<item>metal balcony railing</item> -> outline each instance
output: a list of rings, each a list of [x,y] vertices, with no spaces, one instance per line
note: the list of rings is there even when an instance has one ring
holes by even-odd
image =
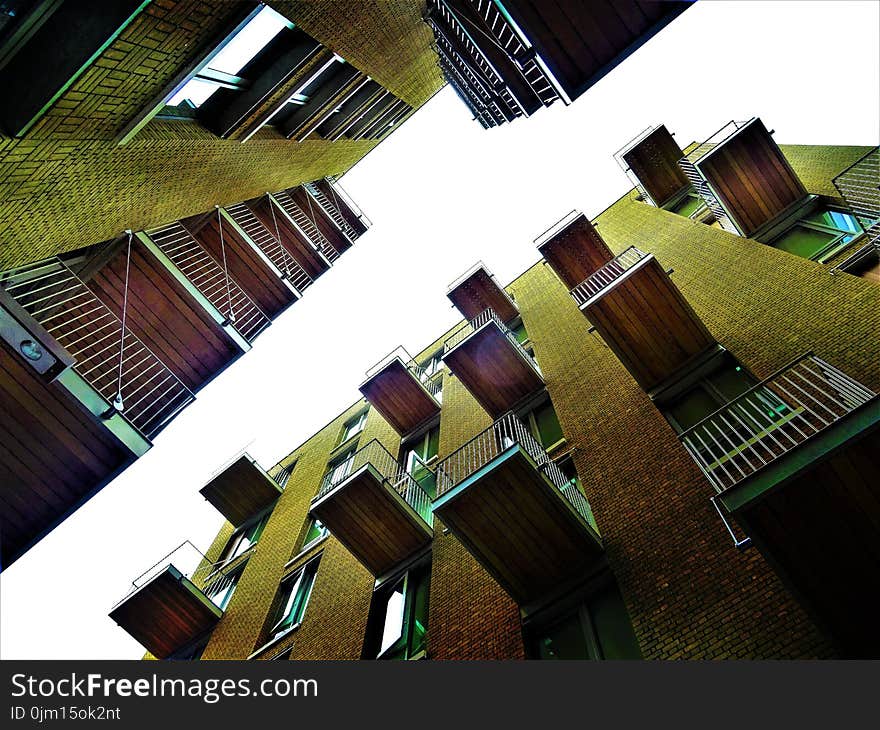
[[[490,322],[494,323],[517,350],[535,369],[539,373],[541,372],[535,360],[517,339],[515,334],[507,327],[493,309],[487,308],[473,319],[462,324],[444,343],[444,355],[465,341],[482,327]]]
[[[875,398],[877,394],[810,352],[793,361],[681,434],[679,439],[718,493],[727,490],[798,447],[843,417]]]
[[[280,191],[272,194],[271,199],[276,202],[302,232],[315,250],[321,253],[331,264],[339,258],[339,253],[316,226],[314,210],[307,214],[293,199],[286,191]]]
[[[254,545],[233,559],[220,563],[213,563],[188,539],[172,550],[140,575],[133,580],[127,595],[123,600],[141,588],[170,566],[197,585],[207,597],[215,596],[226,590],[236,579],[244,561],[244,556],[253,551]]]
[[[189,232],[181,223],[176,222],[145,232],[150,240],[157,246],[191,283],[250,343],[264,329],[272,323],[255,303],[229,275],[225,262],[218,262]]]
[[[698,145],[683,157],[694,166],[706,155],[752,121],[751,120],[739,121],[733,120],[727,123],[702,143]]]
[[[338,203],[334,204],[314,183],[309,182],[302,185],[306,193],[312,196],[321,208],[333,221],[349,242],[353,243],[358,237],[357,231],[350,225],[339,210]]]
[[[628,142],[616,152],[613,156],[615,160],[630,180],[634,187],[639,193],[644,201],[651,205],[658,205],[647,192],[636,175],[624,159],[623,156],[650,135],[658,127],[648,127]]]
[[[152,437],[180,411],[194,399],[193,393],[156,355],[127,328],[123,329],[121,320],[57,257],[0,273],[0,285],[75,358],[74,370],[108,401],[108,411],[114,401],[125,418],[146,437]]]
[[[588,523],[592,523],[592,513],[587,499],[580,491],[564,474],[521,420],[512,413],[508,413],[440,462],[437,468],[437,498],[452,489],[497,457],[515,445],[519,445],[535,463],[537,467],[551,482],[572,506]]]
[[[372,467],[390,487],[406,501],[428,525],[432,525],[431,497],[379,441],[374,439],[336,466],[324,476],[319,490],[313,501],[317,501],[345,482],[351,475],[363,467],[368,465]]]
[[[359,221],[367,228],[372,227],[372,222],[347,192],[335,176],[328,176],[324,178],[329,187],[335,203],[338,209],[340,200],[348,207]]]
[[[276,220],[275,231],[269,230],[243,202],[224,208],[230,217],[237,223],[254,244],[260,249],[297,291],[301,293],[313,283],[311,276],[295,261],[282,243]]]
[[[852,212],[866,228],[880,220],[880,148],[875,148],[865,154],[833,180],[833,184]]]
[[[438,372],[428,372],[427,368],[420,366],[402,345],[383,358],[378,363],[367,370],[365,377],[369,380],[384,370],[394,359],[399,359],[416,380],[436,399],[442,388],[441,377]]]
[[[632,245],[620,254],[609,261],[590,275],[586,280],[572,289],[571,294],[579,307],[583,305],[603,290],[613,285],[623,274],[649,255]]]

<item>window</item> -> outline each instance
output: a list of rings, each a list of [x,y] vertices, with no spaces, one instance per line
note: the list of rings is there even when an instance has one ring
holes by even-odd
[[[576,492],[580,495],[580,499],[586,506],[586,518],[592,528],[598,533],[599,531],[594,517],[588,501],[582,489],[577,471],[573,459],[571,455],[567,455],[556,462],[561,471],[568,481],[566,486],[561,491],[570,499],[569,492]],[[575,497],[578,495],[571,495]]]
[[[368,411],[364,410],[356,416],[348,421],[344,424],[342,434],[339,443],[344,443],[355,436],[362,432],[365,426],[368,413]]]
[[[511,331],[514,335],[517,341],[521,344],[523,344],[527,342],[529,338],[526,330],[524,325],[521,320],[517,325],[511,327]]]
[[[423,361],[419,365],[419,380],[434,397],[438,403],[442,403],[442,350],[439,350]]]
[[[307,523],[304,536],[301,545],[301,549],[303,549],[314,542],[326,536],[329,532],[327,528],[318,520],[314,518],[310,518]]]
[[[551,402],[547,399],[524,415],[523,419],[535,437],[546,450],[550,450],[564,441],[564,436],[554,409]]]
[[[354,460],[354,455],[356,452],[356,443],[355,445],[333,460],[328,465],[328,470],[324,478],[326,484],[337,485],[350,474]]]
[[[320,560],[319,557],[307,563],[301,570],[282,581],[279,593],[278,607],[274,622],[270,629],[270,640],[273,640],[289,632],[300,624],[305,613],[312,589]]]
[[[363,653],[365,659],[405,660],[417,657],[426,647],[428,619],[428,601],[430,578],[430,564],[412,568],[400,577],[374,592],[369,615]]]
[[[563,660],[584,659],[592,660],[641,659],[641,654],[622,598],[616,585],[611,582],[574,608],[549,620],[540,620],[527,628],[527,648],[530,658],[537,659]]]
[[[266,513],[265,515],[250,523],[237,529],[230,538],[225,547],[218,562],[223,563],[227,562],[237,557],[245,552],[258,541],[271,513]]]
[[[821,208],[812,214],[804,217],[773,241],[770,245],[801,257],[822,262],[829,259],[862,233],[862,229],[856,218],[848,213],[828,208]]]
[[[170,107],[198,108],[220,88],[240,88],[248,82],[236,75],[284,28],[293,28],[293,23],[265,5],[250,21],[216,51],[209,58],[197,74],[165,103]]]
[[[276,483],[283,488],[286,487],[293,472],[296,466],[296,460],[294,462],[284,467],[276,474],[275,479]]]
[[[431,468],[436,460],[438,452],[439,440],[439,425],[432,428],[416,439],[404,445],[403,449],[405,456],[405,466],[407,471],[422,488],[433,498],[436,494],[436,475]]]
[[[210,600],[221,610],[225,610],[235,590],[244,568],[243,564],[242,566],[229,573],[224,573],[220,572],[214,577],[206,588],[205,593]]]
[[[703,206],[703,201],[695,194],[690,193],[686,195],[673,206],[669,210],[672,212],[685,217],[689,217]]]

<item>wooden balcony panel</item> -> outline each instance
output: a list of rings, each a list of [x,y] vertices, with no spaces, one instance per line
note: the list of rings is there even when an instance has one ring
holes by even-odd
[[[499,286],[489,271],[483,265],[478,265],[453,285],[447,295],[454,305],[466,319],[471,320],[475,318],[487,309],[492,309],[501,319],[504,323],[508,323],[517,317],[519,313],[516,306],[506,291]]]
[[[783,478],[734,510],[734,518],[742,525],[787,584],[801,597],[848,657],[875,658],[880,655],[880,642],[874,629],[876,622],[875,606],[880,594],[880,470],[880,407],[875,401],[872,408],[861,416],[861,420],[868,425],[861,433],[844,423],[850,435],[825,458],[802,458],[802,468],[797,468],[798,455],[793,453],[786,467],[788,482]],[[730,502],[738,499],[736,492],[748,490],[748,484],[721,499]]]
[[[287,189],[288,193],[293,199],[315,224],[336,251],[341,254],[352,246],[351,242],[337,226],[316,200],[305,190],[301,187]]]
[[[522,448],[514,445],[434,502],[434,512],[478,561],[520,605],[528,604],[563,584],[585,574],[603,550],[599,539],[561,493],[538,469]]]
[[[570,291],[589,277],[592,273],[612,259],[614,255],[589,220],[581,213],[573,213],[551,229],[539,239],[538,249],[547,262]]]
[[[240,347],[208,313],[139,241],[132,242],[126,326],[192,391],[206,383],[241,353]],[[126,276],[126,251],[122,249],[85,282],[116,316],[121,318]]]
[[[586,3],[575,0],[506,0],[504,5],[547,63],[554,75],[572,99],[576,98],[689,6],[687,2],[657,2],[638,0],[622,3],[611,0],[596,0]]]
[[[232,524],[237,527],[272,505],[282,493],[282,488],[246,454],[242,454],[200,490],[201,495],[211,504]]]
[[[393,427],[402,436],[408,434],[440,412],[440,406],[433,397],[399,358],[395,358],[387,366],[363,383],[360,387],[360,391],[368,401]]]
[[[656,206],[662,207],[692,186],[678,163],[685,154],[664,125],[660,125],[633,147],[621,155],[623,159]]]
[[[332,201],[348,224],[357,231],[358,235],[364,234],[368,228],[358,213],[351,208],[343,197],[339,193],[334,190],[332,184],[325,179],[321,179],[314,182],[318,189],[331,201]]]
[[[168,565],[165,569],[144,585],[129,595],[111,611],[110,617],[157,658],[165,659],[214,628],[223,613],[195,585],[172,565]]]
[[[251,245],[244,240],[227,220],[222,223],[223,240],[225,245],[225,257],[230,275],[245,292],[267,316],[274,318],[298,298],[282,281],[276,273],[254,249]],[[222,262],[224,253],[220,240],[220,226],[215,210],[207,214],[207,219],[197,216],[180,222],[193,236],[218,262]]]
[[[134,456],[58,382],[48,383],[4,342],[0,341],[0,540],[0,566],[7,566],[117,473],[133,461]]]
[[[489,322],[444,355],[444,362],[487,412],[494,417],[499,417],[527,397],[544,388],[543,378],[530,361],[494,322]]]
[[[750,236],[789,208],[803,201],[809,194],[760,119],[756,118],[698,160],[695,165],[708,182],[745,237]]]
[[[379,474],[372,466],[366,465],[358,469],[337,487],[316,501],[309,513],[319,519],[340,542],[375,576],[384,575],[418,550],[431,542],[432,529]]]
[[[314,280],[329,269],[330,265],[325,258],[318,253],[305,236],[277,207],[274,212],[274,220],[271,204],[265,195],[260,198],[247,201],[247,205],[267,229],[274,234],[276,220],[282,244],[290,255],[305,271]]]
[[[695,312],[656,259],[650,254],[582,307],[584,314],[641,387],[648,392],[686,366],[714,345],[715,341]]]

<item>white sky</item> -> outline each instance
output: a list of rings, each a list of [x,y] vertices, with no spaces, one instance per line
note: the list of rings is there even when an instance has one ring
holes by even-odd
[[[574,103],[541,110],[534,117],[484,132],[451,90],[446,88],[347,175],[342,184],[375,224],[341,260],[259,338],[254,348],[201,392],[196,401],[159,436],[152,450],[0,576],[0,658],[138,658],[143,649],[107,617],[108,610],[126,593],[130,580],[187,538],[205,550],[224,520],[197,492],[214,471],[245,445],[263,466],[270,467],[355,400],[365,371],[399,344],[416,353],[459,319],[445,297],[446,286],[479,258],[505,283],[539,259],[532,239],[574,207],[594,216],[630,188],[611,154],[644,128],[663,121],[682,145],[706,138],[728,120],[761,116],[780,143],[831,144],[878,144],[880,3],[875,2],[716,2],[700,1]]]

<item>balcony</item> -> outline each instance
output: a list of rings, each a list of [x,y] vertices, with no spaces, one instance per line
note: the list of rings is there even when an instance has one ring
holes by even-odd
[[[200,491],[203,497],[219,511],[233,526],[238,527],[272,505],[282,493],[282,489],[246,452],[238,457],[224,468],[205,485]]]
[[[415,552],[431,542],[433,534],[430,496],[378,441],[373,440],[327,474],[311,506],[310,514],[322,522],[337,539],[375,576],[382,576]]]
[[[843,260],[837,263],[832,271],[841,270],[860,273],[865,278],[880,281],[880,205],[880,186],[876,183],[880,177],[880,149],[875,147],[837,176],[833,182],[836,189],[865,231],[865,235],[860,245]]]
[[[497,282],[492,274],[482,263],[478,262],[450,286],[446,295],[466,320],[472,320],[480,315],[487,309],[492,309],[504,324],[508,324],[519,316],[519,312],[511,297]]]
[[[573,290],[594,272],[615,257],[590,221],[580,211],[573,211],[538,237],[535,242],[540,253],[569,290]]]
[[[571,292],[576,303],[610,348],[644,390],[651,392],[695,362],[715,345],[715,341],[700,319],[653,255],[631,246],[597,270]]]
[[[129,594],[110,611],[109,616],[157,659],[166,659],[201,639],[206,638],[223,615],[223,611],[206,594],[193,579],[194,575],[208,573],[211,568],[206,559],[191,543],[186,541],[133,581]],[[209,575],[211,594],[223,595],[234,579],[220,570]],[[179,569],[175,564],[191,566],[190,570]]]
[[[682,158],[679,163],[683,171],[724,229],[736,234],[761,240],[770,240],[788,220],[796,220],[801,209],[812,199],[759,117],[744,122],[732,121]]]
[[[680,166],[678,161],[685,155],[664,124],[647,129],[616,153],[615,159],[648,203],[661,208],[673,205],[691,189],[691,183]]]
[[[486,309],[472,320],[463,324],[444,344],[443,362],[462,383],[492,417],[496,418],[544,387],[543,376],[535,361],[492,309]]]
[[[343,218],[349,230],[349,235],[356,239],[365,233],[372,224],[371,222],[348,194],[335,179],[329,177],[307,184],[316,190],[316,196],[319,201],[323,200],[322,205],[328,205],[332,204],[332,208]]]
[[[876,567],[880,558],[880,503],[877,455],[880,451],[880,400],[873,391],[810,352],[801,356],[680,435],[682,443],[714,489],[716,506],[722,515],[731,514],[796,594],[804,599],[847,656],[875,656],[880,650],[875,627]]]
[[[427,378],[424,368],[420,368],[403,348],[398,348],[367,372],[367,378],[359,389],[367,400],[394,428],[402,436],[407,435],[430,419],[438,415],[441,407],[437,399],[441,386],[440,380]]]
[[[520,605],[525,605],[584,575],[602,553],[601,540],[590,524],[590,509],[585,497],[561,472],[521,421],[512,414],[508,414],[438,464],[438,495],[434,502],[434,512],[480,563]]]

